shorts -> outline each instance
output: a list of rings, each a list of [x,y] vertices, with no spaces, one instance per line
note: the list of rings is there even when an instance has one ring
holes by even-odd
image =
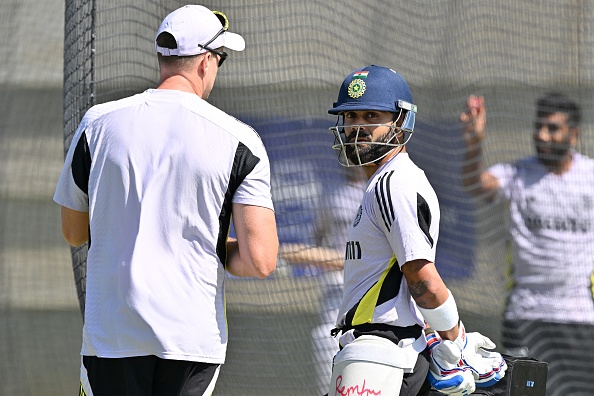
[[[220,364],[214,364],[197,362],[163,359],[152,355],[122,358],[101,358],[94,356],[82,356],[80,396],[133,396],[168,395],[191,396],[202,395],[207,396],[211,394],[219,374]]]

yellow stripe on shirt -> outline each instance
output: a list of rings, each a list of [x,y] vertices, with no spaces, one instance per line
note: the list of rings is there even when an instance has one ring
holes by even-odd
[[[375,309],[380,292],[385,279],[392,268],[397,262],[395,255],[392,255],[392,257],[388,263],[388,267],[383,272],[380,278],[366,293],[360,301],[352,321],[352,326],[363,324],[372,322]]]

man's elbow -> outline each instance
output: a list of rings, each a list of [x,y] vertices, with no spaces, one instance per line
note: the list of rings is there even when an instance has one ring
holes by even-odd
[[[77,247],[88,241],[89,237],[89,216],[88,212],[83,212],[70,209],[64,206],[61,207],[62,233],[65,240],[73,247]]]
[[[76,237],[64,236],[64,240],[65,239],[67,243],[73,247],[78,247],[84,244],[84,243],[88,241],[88,239],[85,239]]]
[[[277,238],[275,233],[275,238],[267,241],[267,243],[260,245],[259,248],[253,251],[252,262],[257,272],[257,277],[261,279],[266,278],[274,272],[276,268],[277,259],[279,248],[278,238]]]
[[[270,259],[262,260],[254,265],[256,272],[256,277],[260,279],[264,279],[271,275],[275,271],[276,267],[276,257]]]
[[[62,231],[63,236],[66,242],[73,247],[78,247],[82,245],[86,242],[88,241],[88,233],[73,232],[72,230],[67,229],[63,228]]]

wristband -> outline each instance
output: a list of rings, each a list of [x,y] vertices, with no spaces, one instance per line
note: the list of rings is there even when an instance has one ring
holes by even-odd
[[[424,318],[431,328],[437,331],[446,331],[451,329],[459,323],[459,317],[456,303],[450,290],[448,289],[449,298],[439,307],[433,309],[429,309],[418,307]]]

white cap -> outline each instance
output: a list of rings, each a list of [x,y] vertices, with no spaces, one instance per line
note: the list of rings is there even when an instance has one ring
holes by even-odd
[[[158,30],[157,37],[163,32],[167,32],[173,35],[177,43],[177,49],[162,48],[155,43],[156,51],[165,56],[190,56],[200,54],[208,51],[199,45],[204,45],[210,41],[219,33],[223,26],[221,21],[214,12],[203,6],[199,5],[187,5],[174,11],[165,17]],[[245,47],[245,42],[242,36],[238,34],[226,31],[219,35],[215,40],[208,44],[208,48],[215,49],[222,47],[237,51],[243,51]]]

